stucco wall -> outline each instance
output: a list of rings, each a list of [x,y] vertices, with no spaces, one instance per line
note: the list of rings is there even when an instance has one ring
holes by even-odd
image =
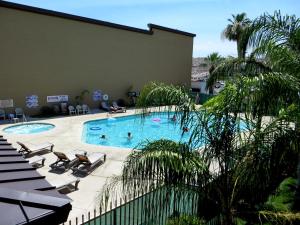
[[[134,90],[140,90],[144,84],[150,81],[160,81],[168,83],[189,85],[191,73],[193,38],[187,36],[153,28],[153,34],[146,34],[56,17],[8,8],[0,7],[0,99],[14,99],[14,107],[21,107],[29,114],[38,113],[38,108],[30,109],[25,106],[25,97],[33,94],[39,96],[39,106],[48,105],[45,97],[53,95],[69,95],[69,103],[74,104],[76,95],[80,95],[81,90],[88,89],[91,93],[95,90],[101,90],[109,95],[110,99],[126,98],[126,92],[131,85]],[[99,102],[93,102],[90,94],[85,101],[91,107],[99,107]]]

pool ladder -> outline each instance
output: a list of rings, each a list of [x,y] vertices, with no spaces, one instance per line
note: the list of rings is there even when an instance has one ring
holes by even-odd
[[[26,117],[24,113],[22,117],[23,122],[28,122]]]

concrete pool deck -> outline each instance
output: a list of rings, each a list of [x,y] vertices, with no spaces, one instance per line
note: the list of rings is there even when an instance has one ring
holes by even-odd
[[[12,123],[0,125],[0,134],[4,136],[13,146],[19,149],[20,147],[16,142],[18,141],[26,143],[38,144],[45,142],[50,142],[54,144],[54,151],[67,152],[77,149],[81,149],[90,152],[101,152],[107,154],[106,162],[98,167],[91,173],[84,177],[80,177],[80,182],[77,190],[65,194],[72,200],[72,211],[70,212],[68,220],[74,221],[76,216],[80,218],[83,213],[86,219],[89,211],[92,213],[95,208],[99,208],[97,205],[97,197],[101,192],[101,190],[108,178],[112,177],[121,173],[123,162],[132,150],[130,149],[115,147],[93,145],[82,142],[81,137],[82,137],[83,123],[90,120],[107,118],[107,112],[104,113],[99,113],[74,116],[68,116],[56,118],[40,119],[35,121],[49,123],[55,125],[55,128],[44,132],[33,134],[15,134],[3,132],[3,129],[12,125],[17,125]],[[71,170],[61,174],[51,172],[50,164],[56,161],[56,156],[52,153],[41,154],[46,158],[45,165],[37,170],[40,174],[44,175],[49,182],[59,179],[64,179],[69,176],[73,176]],[[130,109],[125,113],[109,114],[113,117],[125,116],[135,114],[135,109]],[[34,122],[35,119],[30,119],[30,122]]]

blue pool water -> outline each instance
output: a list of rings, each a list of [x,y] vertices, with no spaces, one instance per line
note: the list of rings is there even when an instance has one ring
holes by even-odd
[[[55,126],[51,124],[45,123],[25,123],[27,124],[16,125],[8,127],[2,130],[7,133],[20,134],[31,134],[43,132],[54,128]]]
[[[156,114],[149,116],[142,120],[139,115],[121,117],[117,118],[112,118],[97,120],[89,121],[84,124],[83,134],[82,137],[83,141],[90,144],[121,147],[127,148],[131,148],[135,147],[142,142],[146,140],[152,141],[162,139],[162,138],[171,140],[176,141],[187,142],[190,136],[190,132],[186,132],[182,137],[182,131],[179,124],[171,121],[172,115],[170,114],[168,119],[168,113],[163,113],[159,114]],[[128,132],[131,132],[132,138],[128,140]],[[105,139],[100,138],[103,135],[105,135]]]

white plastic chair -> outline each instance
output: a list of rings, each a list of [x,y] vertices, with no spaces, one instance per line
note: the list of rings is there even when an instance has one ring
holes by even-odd
[[[74,107],[75,106],[70,105],[68,106],[69,114],[69,115],[73,115],[72,114],[76,115],[76,111]]]
[[[80,115],[78,114],[83,113],[83,111],[81,105],[77,105],[76,108],[77,114]]]
[[[89,113],[89,107],[85,104],[83,104],[82,107],[82,113],[85,114]]]
[[[17,118],[20,117],[22,117],[23,119],[24,113],[22,108],[15,108],[15,113]]]
[[[6,119],[5,115],[5,111],[2,109],[0,109],[0,118],[3,118],[5,120]]]

